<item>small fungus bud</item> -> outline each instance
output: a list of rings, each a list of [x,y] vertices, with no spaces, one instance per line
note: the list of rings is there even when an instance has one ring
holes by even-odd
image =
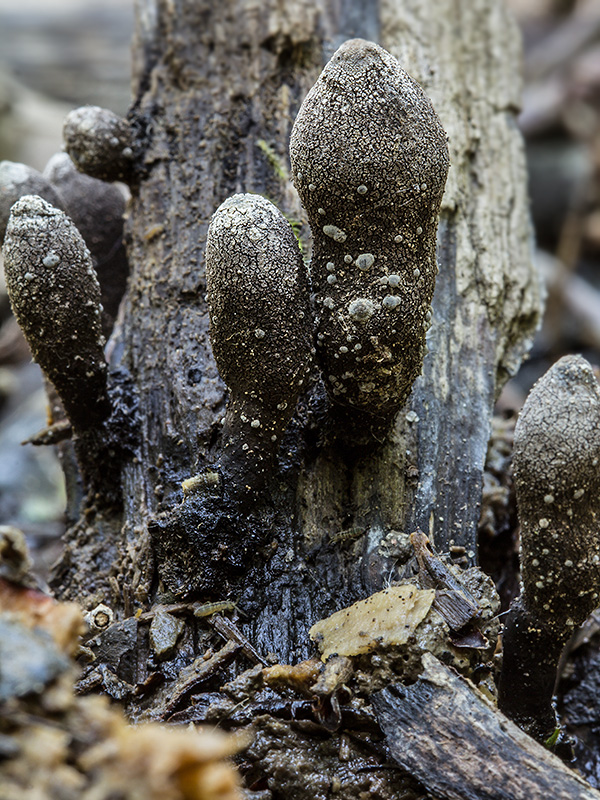
[[[436,271],[436,235],[438,215],[449,163],[446,135],[427,96],[390,53],[373,43],[358,39],[345,42],[335,53],[302,104],[291,134],[290,153],[295,184],[309,217],[314,241],[311,275],[318,308],[317,358],[324,374],[337,377],[327,385],[333,402],[379,421],[359,428],[388,427],[421,371],[425,348],[425,320],[432,300]],[[340,351],[350,333],[361,346],[361,357]],[[336,282],[328,281],[328,264],[336,264]]]
[[[62,208],[62,202],[57,192],[49,180],[36,170],[23,164],[9,161],[0,161],[0,245],[4,237],[6,228],[10,214],[11,207],[24,195],[38,195],[56,207]]]
[[[95,106],[84,106],[70,112],[66,118],[63,129],[63,135],[66,149],[78,170],[92,177],[107,181],[121,180],[127,182],[131,180],[134,154],[134,138],[132,130],[128,122],[111,111]]]
[[[600,409],[600,387],[589,364],[583,358],[570,356],[561,359],[536,383],[526,401],[515,429],[514,472],[521,533],[522,596],[511,606],[504,636],[504,652],[499,701],[502,710],[530,734],[544,741],[557,726],[551,703],[561,651],[573,632],[597,606],[600,583]]]
[[[277,444],[293,413],[311,362],[312,333],[306,272],[298,245],[289,224],[275,206],[259,195],[241,194],[229,198],[215,212],[208,232],[206,254],[207,293],[210,313],[212,346],[218,370],[231,391],[223,431],[225,449],[221,465],[226,483],[255,489],[262,485],[277,450]]]
[[[58,153],[47,163],[44,174],[58,190],[62,202],[62,206],[82,235],[91,254],[101,290],[101,303],[103,307],[103,333],[108,336],[112,329],[119,305],[126,288],[129,269],[123,238],[123,215],[125,211],[125,199],[122,192],[116,185],[99,180],[80,173],[66,153]]]
[[[23,197],[13,206],[7,228],[3,252],[7,289],[14,314],[25,335],[34,357],[55,387],[74,427],[81,432],[106,418],[110,409],[106,391],[106,363],[104,359],[99,307],[100,290],[89,252],[78,230],[66,215],[39,197],[29,195]]]

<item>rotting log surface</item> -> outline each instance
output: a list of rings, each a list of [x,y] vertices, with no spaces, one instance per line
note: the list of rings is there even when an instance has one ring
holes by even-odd
[[[425,529],[442,552],[454,541],[473,563],[483,467],[494,399],[505,376],[515,371],[527,347],[539,314],[539,286],[530,258],[522,144],[514,123],[519,97],[517,29],[498,2],[382,2],[376,19],[375,4],[292,2],[286,4],[237,2],[182,4],[174,15],[166,2],[139,0],[134,48],[134,102],[130,115],[145,153],[128,220],[129,288],[109,349],[111,367],[130,377],[139,401],[137,455],[121,464],[125,505],[111,516],[91,508],[72,531],[54,584],[63,595],[106,600],[124,615],[193,578],[208,558],[221,559],[222,569],[202,599],[236,598],[248,619],[240,626],[260,653],[274,652],[281,661],[294,662],[310,653],[307,630],[319,618],[379,588],[394,564],[378,555],[379,540],[390,530]],[[220,448],[220,425],[227,396],[210,351],[203,262],[206,231],[212,212],[231,193],[249,191],[272,198],[291,218],[304,219],[296,194],[285,176],[290,129],[301,101],[336,46],[356,35],[379,40],[424,87],[450,136],[451,167],[439,227],[439,273],[424,370],[386,443],[365,457],[349,459],[328,442],[324,429],[326,400],[319,378],[300,402],[285,439],[265,498],[246,516],[229,515],[226,508],[189,505],[188,526],[167,542],[155,520],[182,501],[181,482],[212,463]],[[185,664],[203,643],[188,630],[178,656]],[[144,679],[147,645],[138,646],[138,679]]]
[[[423,659],[425,669],[413,686],[390,686],[374,696],[373,703],[393,760],[419,780],[434,795],[447,800],[534,800],[551,797],[555,800],[600,800],[600,793],[589,786],[581,777],[564,765],[562,761],[528,736],[489,703],[476,695],[467,682],[427,653]]]
[[[464,564],[474,563],[483,469],[494,400],[506,376],[516,371],[538,321],[540,301],[538,280],[531,262],[522,144],[514,123],[519,97],[517,30],[498,0],[412,0],[369,3],[364,0],[186,2],[138,0],[134,63],[134,101],[128,117],[138,159],[127,226],[130,281],[108,349],[112,386],[123,390],[123,409],[134,419],[123,457],[112,464],[111,482],[123,484],[122,507],[91,497],[67,537],[67,549],[53,581],[59,595],[78,598],[90,607],[103,600],[113,608],[118,622],[89,643],[99,657],[81,683],[90,688],[101,685],[135,717],[162,709],[184,721],[222,723],[210,715],[222,710],[231,726],[255,725],[256,738],[245,756],[248,785],[273,786],[275,797],[407,798],[422,795],[411,779],[384,764],[373,719],[357,702],[349,722],[333,736],[323,735],[324,708],[317,731],[312,700],[299,703],[256,691],[260,669],[237,675],[247,664],[240,661],[219,671],[237,647],[221,646],[209,622],[182,601],[236,600],[244,615],[237,623],[259,658],[271,652],[282,662],[296,662],[311,653],[307,629],[317,620],[380,588],[397,563],[379,554],[379,544],[389,531],[425,530],[438,551],[464,547]],[[275,201],[286,216],[303,221],[306,248],[306,219],[289,179],[288,143],[295,114],[327,59],[344,39],[356,37],[378,40],[426,90],[449,136],[451,168],[442,207],[438,238],[439,272],[423,373],[385,442],[360,456],[337,449],[327,429],[327,398],[316,372],[287,431],[265,493],[248,512],[223,505],[220,495],[184,498],[180,483],[214,464],[222,452],[221,422],[227,397],[209,346],[204,255],[207,227],[214,210],[234,192],[255,192]],[[181,637],[160,630],[157,602],[184,616]],[[218,650],[213,662],[173,695],[178,680],[211,648]],[[345,731],[369,734],[350,743]],[[409,768],[426,782],[429,778],[412,762]],[[241,685],[220,692],[224,680]]]

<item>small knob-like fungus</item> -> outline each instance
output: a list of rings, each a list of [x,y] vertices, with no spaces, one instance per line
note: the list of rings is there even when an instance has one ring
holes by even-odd
[[[364,414],[358,426],[370,428],[386,428],[406,400],[416,377],[420,374],[436,273],[436,235],[438,215],[449,163],[445,132],[427,96],[390,53],[373,43],[357,39],[344,43],[335,53],[302,104],[291,134],[290,153],[295,185],[309,216],[314,242],[311,276],[317,307],[317,356],[333,403]]]
[[[85,106],[74,110],[67,115],[63,129],[63,134],[66,150],[78,169],[92,177],[107,181],[121,180],[127,182],[131,179],[134,155],[134,138],[132,130],[128,122],[109,110],[95,106]]]
[[[557,665],[562,649],[572,633],[599,604],[600,578],[600,387],[588,362],[579,356],[562,358],[536,383],[527,399],[515,429],[514,472],[521,532],[522,593],[511,607],[503,640],[504,653],[499,698],[500,708],[524,729],[538,739],[545,740],[557,726],[552,701]]]
[[[66,412],[76,430],[82,431],[105,419],[111,409],[106,392],[107,365],[104,358],[100,316],[100,290],[89,252],[78,230],[65,214],[37,196],[26,195],[13,206],[7,227],[3,253],[7,288],[14,314],[25,335],[34,357],[55,387],[63,403]]]
[[[229,198],[215,211],[208,232],[206,254],[206,270],[212,344],[217,367],[230,392],[223,432],[225,447],[221,464],[225,479],[233,491],[244,492],[262,485],[278,449],[281,437],[293,413],[311,363],[312,332],[306,271],[299,248],[290,225],[275,206],[259,195],[241,194]]]

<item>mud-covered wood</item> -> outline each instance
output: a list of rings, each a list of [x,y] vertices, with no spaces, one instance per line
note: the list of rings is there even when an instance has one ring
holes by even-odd
[[[555,756],[524,733],[478,694],[467,682],[427,653],[423,659],[425,669],[413,686],[391,686],[374,695],[373,702],[392,760],[415,776],[434,796],[448,800],[534,800],[551,797],[555,800],[600,800],[600,794]]]
[[[291,662],[310,653],[307,630],[318,619],[380,587],[398,561],[379,555],[380,540],[391,530],[424,529],[441,552],[454,542],[473,563],[483,467],[493,402],[502,380],[517,368],[540,312],[538,282],[530,261],[522,147],[514,122],[519,97],[517,30],[499,3],[381,3],[377,31],[375,7],[356,3],[262,3],[183,4],[172,15],[169,4],[146,0],[138,4],[134,60],[134,102],[129,116],[138,168],[128,223],[129,287],[108,351],[111,370],[118,372],[127,409],[139,404],[133,455],[121,465],[124,507],[110,517],[92,507],[68,536],[68,548],[54,582],[61,594],[108,601],[127,615],[155,600],[202,589],[204,600],[236,599],[247,616],[241,626],[258,650]],[[327,400],[317,373],[288,428],[264,496],[243,517],[222,506],[218,493],[183,503],[181,483],[216,463],[222,446],[221,425],[227,394],[215,366],[208,337],[204,254],[206,232],[212,212],[231,194],[250,190],[272,199],[292,221],[306,219],[287,175],[290,130],[300,103],[336,46],[354,35],[379,39],[428,93],[449,136],[451,165],[439,226],[438,275],[423,373],[385,442],[364,456],[344,453],[327,428]]]

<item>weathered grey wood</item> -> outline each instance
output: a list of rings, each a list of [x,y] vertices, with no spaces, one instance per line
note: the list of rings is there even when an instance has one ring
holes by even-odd
[[[540,310],[540,284],[531,262],[531,237],[526,190],[526,171],[521,139],[514,120],[520,104],[521,83],[518,68],[521,39],[515,22],[502,5],[484,0],[468,3],[446,0],[428,7],[416,0],[400,3],[384,0],[382,7],[382,41],[428,92],[449,136],[451,167],[444,197],[439,234],[439,274],[434,300],[434,319],[422,378],[415,388],[411,404],[419,417],[416,447],[420,480],[407,525],[428,531],[439,550],[445,551],[452,541],[467,548],[470,564],[474,559],[482,474],[494,401],[507,377],[515,372],[528,349]]]
[[[536,800],[551,797],[557,800],[600,800],[600,795],[558,758],[528,736],[470,687],[467,681],[443,665],[429,653],[423,659],[425,669],[413,686],[394,686],[386,688],[373,697],[373,703],[393,760],[413,775],[434,795],[449,800]]]
[[[404,68],[425,87],[449,135],[451,163],[438,234],[440,271],[434,297],[434,317],[428,340],[429,353],[405,412],[400,414],[394,434],[383,449],[356,466],[351,483],[356,523],[369,529],[363,573],[374,587],[385,570],[377,556],[380,532],[394,528],[409,532],[417,528],[427,531],[441,552],[453,544],[464,547],[470,564],[476,561],[476,536],[483,470],[493,404],[506,377],[516,371],[537,323],[540,307],[540,283],[530,260],[531,241],[525,187],[525,167],[520,136],[513,121],[520,97],[520,79],[515,69],[520,43],[516,26],[501,4],[446,2],[437,4],[383,2],[381,6],[381,43],[397,56]],[[322,503],[315,502],[305,517],[305,528],[316,537],[328,524]],[[316,498],[319,494],[309,482],[318,483],[327,453],[306,481]],[[415,423],[406,418],[411,410],[418,416]],[[419,478],[407,479],[407,472]]]

